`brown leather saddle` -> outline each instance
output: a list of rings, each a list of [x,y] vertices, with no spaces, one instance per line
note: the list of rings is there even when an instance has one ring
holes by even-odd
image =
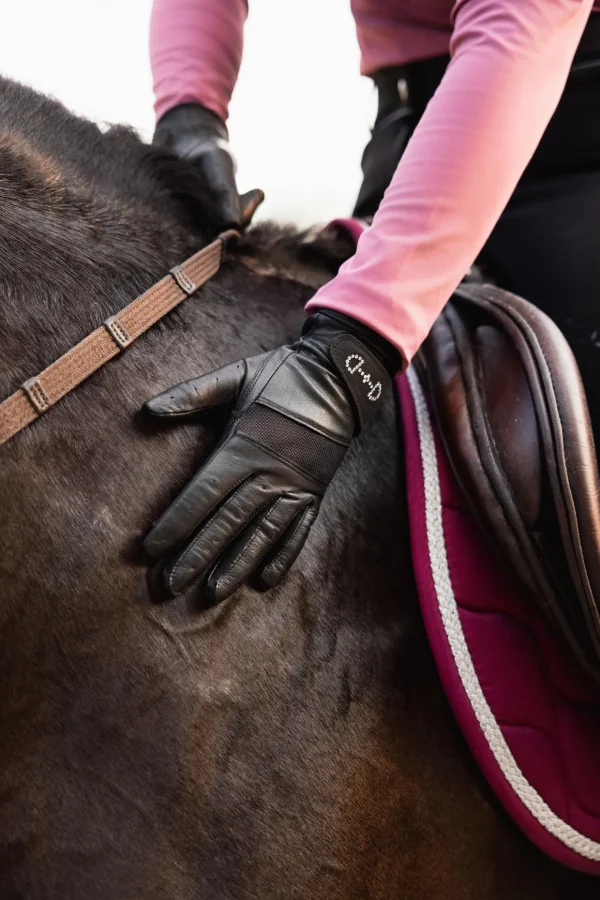
[[[505,564],[510,566],[531,597],[555,624],[585,667],[600,679],[600,485],[595,448],[585,394],[576,362],[563,334],[548,317],[523,299],[490,285],[463,284],[435,323],[416,364],[428,383],[434,411],[451,464],[475,514]]]

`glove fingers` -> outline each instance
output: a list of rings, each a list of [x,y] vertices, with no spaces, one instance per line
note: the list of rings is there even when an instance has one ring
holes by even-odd
[[[257,586],[264,590],[276,586],[287,574],[301,551],[310,530],[318,514],[319,506],[314,500],[297,515],[275,549],[263,565],[259,566],[256,571]]]
[[[238,361],[214,371],[174,386],[161,393],[144,404],[144,409],[152,415],[179,419],[220,406],[231,404],[235,401],[246,374],[246,367],[244,361]]]
[[[149,555],[155,557],[165,556],[188,540],[215,509],[243,486],[249,479],[252,473],[246,472],[248,477],[244,478],[244,471],[223,462],[223,448],[221,448],[199,471],[167,509],[156,523],[144,541],[144,548]]]
[[[234,593],[241,584],[245,582],[268,553],[277,543],[286,530],[297,516],[299,511],[306,503],[306,497],[290,496],[281,496],[264,513],[252,522],[231,546],[219,561],[209,578],[206,589],[209,600],[213,603],[221,602]]]
[[[236,165],[231,152],[222,145],[216,145],[207,152],[202,152],[194,158],[190,160],[205,183],[216,205],[220,221],[220,227],[240,227],[242,215],[241,203],[237,190],[235,178]]]
[[[273,501],[273,493],[266,494],[254,481],[248,481],[241,485],[217,510],[191,542],[165,572],[165,581],[170,593],[175,595],[183,591],[209,570],[241,531],[249,525],[258,513]]]

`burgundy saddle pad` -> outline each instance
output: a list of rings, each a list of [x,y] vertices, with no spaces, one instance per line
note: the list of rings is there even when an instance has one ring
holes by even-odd
[[[420,381],[413,366],[397,383],[404,428],[408,500],[414,568],[424,620],[442,683],[458,722],[485,777],[513,820],[534,843],[557,861],[588,873],[600,873],[600,684],[586,673],[560,636],[518,582],[490,550],[447,461]]]

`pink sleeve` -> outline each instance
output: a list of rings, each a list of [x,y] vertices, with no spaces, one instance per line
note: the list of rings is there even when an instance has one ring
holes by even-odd
[[[409,361],[427,334],[443,306],[477,256],[503,210],[543,134],[562,93],[571,62],[593,5],[593,0],[463,0],[456,4],[451,62],[441,84],[412,137],[371,227],[360,239],[355,256],[342,266],[337,277],[316,294],[307,306],[332,308],[358,319],[389,339]]]
[[[386,67],[399,65],[414,61],[447,54],[452,31],[450,15],[453,0],[380,0],[349,0],[355,22],[358,42],[361,53],[361,74],[368,75]]]
[[[243,27],[247,14],[247,0],[153,0],[150,29],[150,55],[156,101],[155,106],[157,119],[177,104],[198,102],[211,109],[223,119],[227,119],[228,107],[241,63]]]

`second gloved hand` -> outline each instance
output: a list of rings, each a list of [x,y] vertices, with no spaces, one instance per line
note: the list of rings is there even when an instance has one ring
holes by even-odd
[[[320,503],[352,440],[390,395],[391,377],[401,363],[398,352],[380,336],[346,316],[324,310],[309,319],[298,343],[234,363],[176,386],[146,403],[145,408],[152,415],[176,422],[224,405],[232,408],[230,422],[215,452],[155,525],[144,544],[151,557],[166,559],[165,584],[171,596],[181,592],[199,579],[207,576],[206,591],[211,602],[224,600],[252,575],[260,588],[273,587],[284,577],[299,553],[318,512]]]
[[[199,104],[191,103],[174,107],[162,116],[156,127],[153,143],[171,150],[178,156],[189,161],[194,167],[216,207],[218,218],[218,225],[222,230],[245,227],[264,198],[262,191],[252,191],[242,197],[238,193],[235,176],[235,162],[230,150],[226,125],[215,113]]]

